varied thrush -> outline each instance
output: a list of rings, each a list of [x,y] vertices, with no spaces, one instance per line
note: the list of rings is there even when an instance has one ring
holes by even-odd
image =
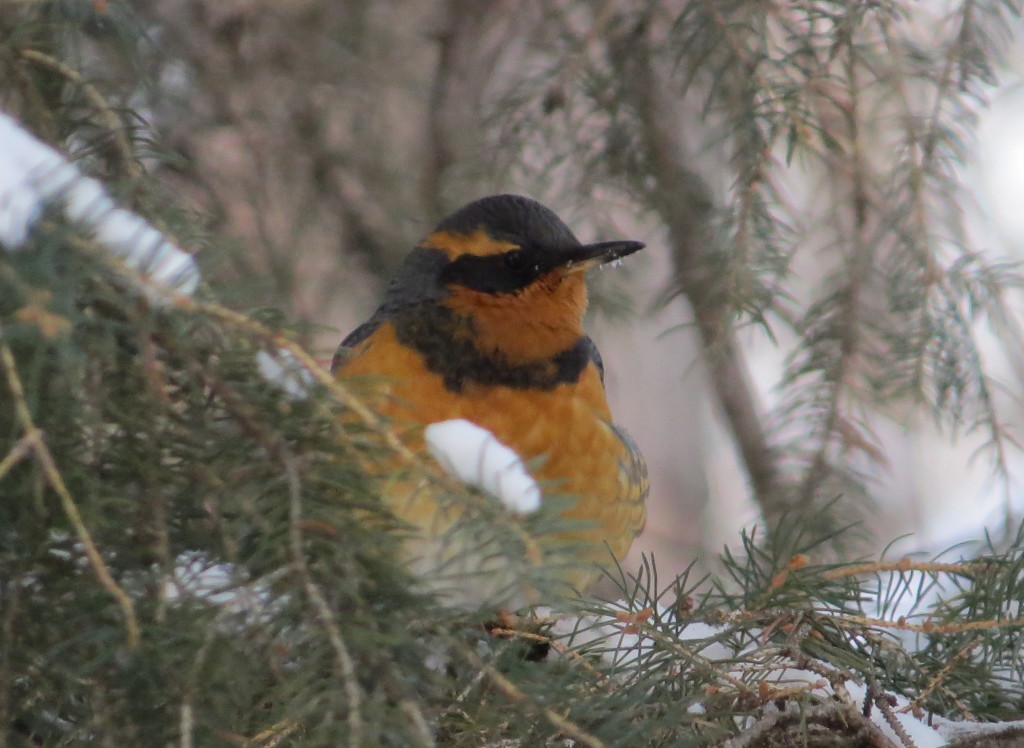
[[[497,195],[474,201],[446,218],[408,255],[373,316],[345,338],[332,362],[332,371],[343,377],[366,377],[378,385],[369,398],[414,450],[424,450],[424,427],[461,418],[487,430],[518,455],[542,488],[543,499],[554,493],[571,497],[560,515],[581,528],[570,532],[582,555],[566,580],[582,591],[600,573],[595,563],[622,560],[644,523],[648,486],[646,465],[633,440],[613,422],[604,391],[602,359],[581,325],[588,302],[585,271],[641,250],[643,243],[621,240],[582,245],[558,216],[538,202],[517,195]],[[444,508],[435,495],[399,480],[386,489],[386,501],[397,516],[419,529],[420,539],[409,546],[417,571],[428,574],[455,560],[465,549],[452,531],[460,512]],[[473,601],[487,596],[464,590],[464,581],[455,580],[456,598]],[[481,570],[479,557],[456,565],[463,571]]]

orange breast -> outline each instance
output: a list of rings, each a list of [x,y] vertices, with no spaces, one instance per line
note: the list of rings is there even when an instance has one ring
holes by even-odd
[[[594,528],[577,534],[592,548],[592,558],[607,561],[606,542],[615,556],[622,559],[644,520],[643,504],[636,487],[624,486],[624,467],[630,461],[629,449],[609,423],[611,418],[598,370],[590,363],[576,383],[562,383],[549,390],[519,389],[502,386],[467,385],[460,393],[446,389],[441,378],[425,369],[421,355],[398,343],[391,325],[386,323],[361,345],[339,372],[345,377],[372,376],[377,378],[372,405],[391,420],[413,449],[423,450],[422,426],[447,419],[465,418],[491,431],[500,441],[515,450],[527,462],[538,457],[545,458],[533,475],[542,482],[551,482],[552,490],[577,497],[564,516],[595,521]],[[437,507],[422,500],[410,503],[397,502],[392,508],[405,520],[429,528]]]

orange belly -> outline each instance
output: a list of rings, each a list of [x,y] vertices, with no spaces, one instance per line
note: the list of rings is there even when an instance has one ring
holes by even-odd
[[[517,452],[547,493],[570,494],[572,503],[562,516],[589,521],[581,530],[570,533],[571,539],[583,541],[587,561],[609,562],[608,551],[621,560],[644,521],[644,506],[630,486],[624,486],[623,462],[629,460],[628,450],[610,424],[610,415],[597,367],[589,364],[578,381],[543,390],[467,384],[460,393],[445,388],[442,378],[425,370],[420,354],[397,343],[392,326],[386,323],[341,367],[340,374],[346,377],[373,377],[370,399],[373,407],[388,418],[413,450],[424,450],[422,430],[426,424],[462,417],[489,430],[497,439]],[[400,498],[397,487],[386,497],[397,515],[434,536],[447,528],[435,526],[440,512],[435,502],[423,495]],[[593,572],[573,575],[573,581],[582,587],[592,580]],[[534,468],[530,462],[540,457]]]

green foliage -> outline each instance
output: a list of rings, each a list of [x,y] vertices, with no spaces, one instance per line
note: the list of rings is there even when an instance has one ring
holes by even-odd
[[[875,712],[898,693],[918,708],[955,719],[1009,720],[1024,711],[1021,599],[1024,595],[1024,537],[1020,533],[961,562],[823,563],[835,534],[810,533],[810,512],[769,535],[744,536],[742,550],[726,554],[718,577],[659,579],[655,563],[616,573],[617,603],[565,598],[550,616],[495,624],[494,608],[452,609],[425,592],[398,557],[404,529],[379,505],[380,482],[399,470],[426,482],[443,480],[428,466],[403,460],[386,425],[365,416],[347,390],[322,381],[295,398],[261,375],[259,361],[309,332],[283,314],[262,310],[246,316],[190,299],[155,307],[82,231],[52,209],[18,253],[0,253],[0,742],[13,745],[460,746],[501,745],[715,745],[730,737],[749,741],[790,705],[801,730],[794,744],[813,744],[814,725],[849,741],[878,732],[849,690],[861,683]],[[784,48],[768,44],[768,5],[694,2],[668,25],[664,47],[648,46],[674,65],[666,99],[698,93],[703,116],[733,123],[713,135],[735,180],[708,211],[713,244],[701,261],[720,279],[719,318],[787,325],[801,341],[786,378],[793,396],[778,417],[813,424],[790,452],[802,471],[791,483],[812,499],[871,494],[853,453],[880,460],[860,406],[916,398],[955,424],[988,430],[997,455],[1010,443],[991,404],[991,386],[972,335],[980,318],[1012,326],[1003,295],[1019,285],[1018,269],[937,239],[927,217],[949,182],[964,136],[953,124],[991,76],[988,35],[1014,6],[978,2],[962,15],[955,43],[938,51],[902,48],[903,75],[934,81],[934,113],[903,140],[871,203],[879,215],[847,221],[821,251],[836,258],[835,269],[798,310],[786,283],[797,231],[779,179],[784,165],[805,159],[825,168],[864,163],[867,148],[848,120],[828,128],[819,108],[836,105],[878,61],[873,43],[903,17],[896,3],[806,3],[799,6],[819,31]],[[64,2],[4,3],[0,21],[4,100],[31,128],[58,145],[72,143],[81,168],[104,179],[123,201],[219,262],[224,252],[169,187],[147,176],[139,164],[163,153],[130,110],[131,93],[148,86],[138,52],[156,53],[123,3]],[[502,167],[527,179],[542,153],[543,176],[642,200],[669,225],[664,174],[652,176],[651,112],[624,87],[630,44],[643,47],[651,16],[605,18],[581,35],[568,23],[547,28],[560,53],[537,64],[547,95],[525,77],[504,92],[518,107],[500,128]],[[486,499],[446,484],[472,531],[487,531],[494,557],[508,560],[513,580],[544,590],[557,574],[533,553],[553,527],[539,514],[519,523]],[[104,55],[123,56],[128,82],[97,76]],[[551,144],[584,140],[587,152],[547,151]]]
[[[708,745],[757,725],[771,704],[790,701],[818,721],[856,713],[855,703],[829,700],[848,683],[920,699],[922,708],[959,718],[1007,719],[1024,708],[1019,601],[1024,570],[1021,542],[966,564],[813,565],[825,537],[775,535],[765,544],[747,536],[742,553],[725,556],[723,578],[659,580],[654,562],[617,578],[620,601],[613,605],[577,599],[566,612],[485,634],[478,624],[486,614],[444,609],[416,589],[394,552],[402,532],[380,507],[368,466],[393,461],[382,432],[345,414],[331,392],[317,388],[295,400],[260,375],[256,357],[283,333],[185,299],[167,308],[151,307],[55,216],[20,253],[3,257],[0,356],[3,362],[0,575],[0,714],[10,742],[28,734],[46,746],[98,742],[144,745],[418,745],[551,744],[562,735],[595,745]],[[480,524],[497,525],[501,517],[475,498],[466,506],[483,508]],[[535,662],[541,644],[555,654]],[[500,548],[514,560],[523,549]]]
[[[405,635],[414,605],[405,571],[394,560],[394,521],[385,516],[359,463],[374,452],[319,399],[291,400],[257,373],[258,344],[199,312],[179,308],[153,309],[132,295],[127,284],[90,255],[69,245],[67,227],[54,227],[3,265],[2,353],[6,358],[3,410],[4,455],[0,559],[4,621],[0,660],[4,730],[17,724],[49,744],[71,744],[98,735],[121,744],[156,745],[188,737],[200,745],[300,724],[312,742],[346,733],[345,718],[355,707],[343,695],[360,691],[364,702],[398,702],[409,689],[429,693],[432,679],[422,666],[426,651]],[[394,705],[364,712],[363,736],[374,744],[402,744],[415,729]],[[44,445],[18,452],[36,428]],[[119,606],[118,588],[132,605]],[[400,679],[390,663],[404,663]],[[324,685],[344,682],[336,692]]]
[[[771,476],[752,489],[771,527],[794,508],[833,506],[832,527],[871,501],[879,484],[869,478],[886,468],[878,421],[917,408],[955,434],[968,430],[985,436],[984,456],[1000,481],[1009,481],[1009,454],[1017,447],[984,354],[985,324],[996,323],[1001,345],[1015,352],[1024,338],[1011,309],[1021,284],[1020,267],[970,245],[965,220],[964,166],[972,159],[973,125],[989,94],[1008,35],[1019,23],[1021,3],[1001,1],[936,4],[849,2],[762,3],[739,0],[726,2],[650,3],[628,8],[566,2],[539,31],[531,67],[510,79],[495,109],[495,150],[513,178],[562,200],[564,195],[587,195],[658,217],[673,262],[673,277],[663,300],[683,297],[691,306],[706,358],[713,358],[736,326],[754,327],[766,343],[787,345],[788,360],[777,384],[781,399],[762,438],[732,414],[729,425],[744,454],[777,455],[746,466],[749,474]],[[745,410],[724,386],[716,394],[728,415]]]

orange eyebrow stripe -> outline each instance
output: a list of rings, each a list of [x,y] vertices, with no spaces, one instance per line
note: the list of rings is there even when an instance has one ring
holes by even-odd
[[[454,260],[460,256],[466,254],[480,256],[487,256],[500,254],[519,248],[515,243],[495,239],[491,237],[482,228],[470,234],[459,234],[446,231],[433,232],[422,242],[421,246],[436,249],[444,252],[450,260]]]

